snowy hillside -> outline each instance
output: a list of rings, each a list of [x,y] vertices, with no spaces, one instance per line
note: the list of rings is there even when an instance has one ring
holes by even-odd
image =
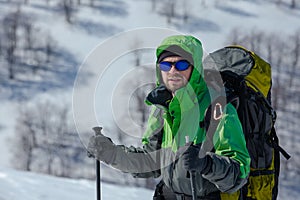
[[[5,168],[0,168],[0,200],[73,200],[92,200],[96,198],[95,182],[84,180],[75,180],[63,178],[60,178],[44,175],[26,172],[21,172]],[[152,195],[153,191],[147,190],[148,189],[111,185],[103,182],[101,194],[103,200],[113,199],[114,200],[122,200],[126,199],[135,200],[148,200],[152,199]]]
[[[95,181],[81,180],[61,178],[29,172],[22,172],[6,168],[0,167],[0,200],[73,200],[91,200],[96,199]],[[102,200],[142,200],[148,200],[152,199],[153,191],[142,188],[136,188],[136,187],[112,185],[107,183],[101,183],[101,194]],[[298,188],[291,182],[284,182],[283,187],[279,192],[279,200],[297,200],[299,196]]]
[[[39,0],[0,0],[0,13],[1,27],[5,27],[0,30],[0,150],[0,200],[81,199],[94,199],[94,183],[90,181],[65,179],[11,170],[18,163],[13,159],[13,153],[18,147],[15,142],[17,138],[21,138],[20,119],[20,111],[27,108],[40,111],[38,105],[42,102],[67,107],[75,117],[70,117],[68,123],[76,122],[89,128],[95,124],[94,120],[105,127],[108,134],[117,130],[111,123],[121,119],[125,122],[124,111],[129,113],[130,127],[125,124],[118,124],[120,129],[124,128],[128,136],[138,140],[141,135],[138,122],[133,120],[134,113],[130,113],[130,96],[135,90],[128,92],[129,96],[122,93],[129,84],[132,77],[140,77],[135,68],[135,54],[130,51],[138,47],[144,51],[139,65],[151,67],[155,63],[154,48],[165,35],[179,33],[194,35],[202,41],[206,53],[211,52],[228,44],[233,29],[251,34],[256,30],[268,34],[280,35],[284,41],[291,41],[290,36],[300,29],[300,7],[298,0],[295,9],[290,8],[290,0],[280,0],[281,4],[275,3],[275,0],[257,0],[253,1],[237,0],[189,0],[185,1],[129,0],[87,0],[75,1],[49,0],[45,1]],[[20,24],[24,23],[23,28],[16,34],[19,38],[18,49],[15,61],[17,71],[13,80],[9,78],[8,60],[2,46],[6,40],[6,19],[19,12],[21,13]],[[151,199],[152,192],[141,188],[118,186],[103,184],[103,199],[141,199]],[[280,199],[297,199],[300,194],[300,172],[296,170],[286,175],[289,169],[288,165],[284,163],[282,169],[283,174],[281,182],[279,195]],[[281,143],[292,155],[292,163],[298,160],[300,135],[288,131],[283,128],[281,134],[286,137]],[[76,78],[86,84],[93,81],[92,96],[85,93],[80,97],[84,104],[80,106],[78,113],[74,113],[74,82]],[[21,57],[32,53],[26,45],[29,40],[27,36],[30,26],[31,22],[34,41],[32,45],[36,48],[37,54],[29,58]],[[36,171],[44,172],[47,161],[51,156],[47,155],[32,166]],[[72,166],[77,176],[88,171],[90,166],[85,166],[75,159],[79,167]],[[71,9],[70,22],[68,24],[63,2],[73,2]],[[296,115],[292,115],[289,125],[293,130],[300,130]],[[50,62],[46,61],[48,56],[40,49],[44,46],[52,46]],[[170,2],[176,2],[174,16],[168,18],[171,8]],[[54,166],[69,156],[68,151],[61,151],[67,156],[53,161]],[[294,108],[293,113],[300,113],[299,104],[291,104]],[[91,107],[92,115],[82,114],[87,108]],[[147,84],[154,74],[143,79],[143,84]],[[280,120],[286,121],[285,113],[279,113]],[[117,181],[126,184],[128,180],[118,180],[121,176],[116,176]],[[80,147],[84,150],[86,143],[78,133],[83,143]],[[112,139],[116,142],[118,135],[111,134]],[[48,115],[42,113],[35,121]],[[53,174],[63,172],[58,168]],[[128,134],[126,129],[135,130]],[[111,174],[101,174],[107,178]],[[90,71],[89,63],[94,67]],[[47,137],[52,137],[48,132]],[[289,139],[292,134],[293,139]],[[293,164],[295,168],[300,168]],[[114,198],[109,195],[114,194]]]

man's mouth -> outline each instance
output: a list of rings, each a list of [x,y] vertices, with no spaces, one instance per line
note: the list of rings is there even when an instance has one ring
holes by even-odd
[[[169,80],[167,81],[172,82],[179,82],[183,79],[180,77],[171,77],[167,79]]]
[[[181,79],[168,79],[168,82],[172,84],[177,84],[181,82]]]

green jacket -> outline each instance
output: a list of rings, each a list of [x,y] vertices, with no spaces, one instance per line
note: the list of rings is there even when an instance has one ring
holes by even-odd
[[[147,126],[143,139],[144,145],[142,149],[132,147],[128,148],[123,146],[115,154],[112,158],[112,165],[121,170],[127,172],[132,173],[137,177],[154,177],[161,176],[167,186],[177,193],[192,194],[189,178],[187,176],[187,172],[184,168],[180,155],[185,148],[186,142],[186,136],[188,136],[190,142],[197,144],[203,143],[207,140],[205,136],[206,129],[200,127],[199,123],[203,120],[207,107],[211,104],[211,100],[209,92],[203,77],[202,56],[203,52],[201,42],[192,36],[172,36],[165,39],[157,49],[157,58],[165,50],[174,45],[178,46],[188,53],[192,55],[194,67],[188,84],[184,87],[177,90],[174,97],[166,89],[161,82],[160,70],[157,68],[157,87],[147,96],[146,103],[152,107]],[[242,128],[235,109],[230,103],[224,109],[222,117],[213,137],[212,151],[204,152],[212,158],[212,169],[206,174],[197,174],[197,194],[201,196],[206,196],[211,193],[218,192],[234,192],[241,188],[245,183],[250,170],[250,157],[247,150]]]

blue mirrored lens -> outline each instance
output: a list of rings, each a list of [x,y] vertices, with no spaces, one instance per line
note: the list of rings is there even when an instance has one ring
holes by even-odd
[[[181,60],[175,63],[175,68],[179,71],[183,71],[187,69],[188,69],[189,65],[190,65],[189,62],[188,62],[185,60]]]
[[[160,70],[165,71],[170,71],[170,70],[172,67],[173,64],[178,71],[183,71],[187,69],[190,65],[190,63],[188,61],[184,60],[179,60],[181,61],[174,62],[170,62],[164,61],[159,63]]]
[[[165,71],[170,71],[171,67],[172,67],[172,63],[170,62],[162,62],[160,63],[159,64],[160,70]]]

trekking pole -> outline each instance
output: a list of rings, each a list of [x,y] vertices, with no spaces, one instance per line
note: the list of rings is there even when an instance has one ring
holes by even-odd
[[[190,180],[192,193],[192,200],[197,200],[196,182],[196,173],[193,169],[192,171],[189,171],[190,176]],[[186,144],[186,146],[194,145],[193,144],[189,142],[189,136],[185,136]]]
[[[196,183],[196,172],[194,171],[190,171],[190,178],[192,193],[192,200],[196,200],[197,198]]]
[[[101,200],[101,175],[100,162],[97,158],[96,160],[96,200]],[[94,127],[93,129],[95,132],[96,137],[97,135],[101,134],[102,127]]]
[[[96,182],[97,196],[97,200],[101,200],[101,182],[100,177],[101,179],[100,168],[100,161],[98,160],[96,160]]]

